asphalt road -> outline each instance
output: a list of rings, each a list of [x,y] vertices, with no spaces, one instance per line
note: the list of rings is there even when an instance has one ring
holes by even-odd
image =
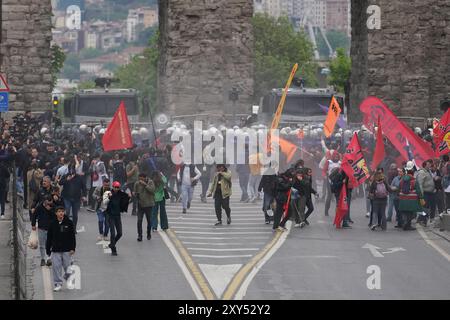
[[[77,235],[77,250],[75,263],[81,269],[81,289],[65,290],[46,296],[55,299],[185,299],[235,297],[236,290],[240,288],[240,298],[249,299],[448,299],[450,295],[450,243],[428,231],[423,231],[433,243],[443,250],[441,254],[427,243],[418,231],[404,232],[393,228],[390,222],[386,232],[368,230],[362,198],[352,201],[352,218],[355,222],[351,230],[337,230],[332,226],[333,216],[327,217],[323,216],[323,203],[316,204],[316,209],[309,220],[311,225],[302,229],[292,228],[286,233],[273,233],[270,225],[265,225],[260,203],[239,203],[238,183],[234,183],[232,201],[232,223],[217,227],[213,226],[216,220],[211,198],[206,205],[200,202],[197,188],[191,208],[186,215],[181,213],[181,204],[167,204],[168,209],[170,232],[157,231],[150,241],[145,240],[141,243],[136,242],[136,217],[127,214],[123,216],[124,235],[117,245],[119,256],[113,257],[105,251],[102,244],[97,244],[97,216],[82,209],[79,220],[79,227],[85,229]],[[45,299],[41,267],[37,267],[34,279],[35,299]],[[268,249],[273,255],[264,256]],[[39,264],[39,256],[34,259]],[[253,271],[253,277],[247,277]]]

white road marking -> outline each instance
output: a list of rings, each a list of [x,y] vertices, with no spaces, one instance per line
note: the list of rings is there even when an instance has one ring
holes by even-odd
[[[77,228],[77,233],[81,233],[86,231],[85,227],[83,226],[81,226],[78,230]]]
[[[172,225],[206,225],[210,226],[214,224],[216,221],[210,223],[202,222],[191,222],[185,221],[187,222],[171,221],[169,218],[169,223]],[[233,219],[233,225],[266,225],[262,222],[237,222],[235,223]]]
[[[213,245],[220,246],[237,245],[243,245],[245,244],[243,243],[220,243],[202,242],[191,242],[183,241],[183,244],[198,245]],[[249,245],[247,244],[254,245],[264,245],[264,243],[260,242],[258,243],[246,243],[245,245]]]
[[[256,248],[240,248],[224,249],[206,248],[198,248],[190,247],[186,249],[192,250],[203,251],[214,251],[218,252],[229,251],[257,251],[260,249]]]
[[[159,232],[162,239],[171,252],[177,263],[181,269],[184,275],[191,287],[195,295],[198,300],[205,300],[205,299],[198,285],[184,263],[178,252],[172,243],[170,239],[164,231],[157,231]]]
[[[180,220],[191,221],[196,220],[205,221],[209,221],[213,222],[217,221],[215,217],[211,215],[211,218],[197,218],[197,217],[182,215],[184,216],[176,217],[171,218],[174,220]],[[232,217],[232,221],[261,221],[262,218],[260,217],[248,218],[236,218]]]
[[[50,268],[46,267],[42,267],[41,270],[42,270],[42,274],[44,289],[44,299],[47,300],[54,300],[53,293],[53,287],[50,272]]]
[[[186,231],[176,231],[177,234],[196,234],[213,235],[217,235],[236,234],[271,234],[272,232],[273,231],[268,231],[254,232],[250,231],[246,232],[231,232],[233,231],[227,232],[204,232]]]
[[[374,245],[367,243],[361,248],[368,249],[374,257],[385,257],[377,250],[381,250],[382,249]]]
[[[288,235],[292,229],[292,225],[291,221],[287,221],[287,226],[288,230],[282,234],[280,238],[277,242],[259,262],[255,266],[252,270],[247,276],[243,283],[241,285],[234,298],[236,300],[242,300],[246,293],[249,285],[258,272],[263,266],[284,243]]]
[[[216,227],[211,224],[210,227],[202,227],[182,226],[175,226],[171,228],[176,230],[180,229],[197,230],[216,230],[219,228],[217,227]],[[235,227],[234,225],[229,227],[231,231],[232,230],[249,230],[249,227]],[[254,230],[265,231],[269,229],[262,224],[260,228],[251,228],[251,230]]]
[[[242,266],[242,264],[223,265],[219,265],[199,264],[200,269],[205,276],[216,295],[219,299],[221,297],[228,284],[234,276]]]
[[[192,257],[207,258],[215,258],[219,259],[228,258],[237,258],[252,257],[252,255],[228,255],[224,256],[206,255],[199,255],[193,254]]]
[[[267,238],[259,237],[244,237],[246,238],[238,237],[206,237],[188,236],[178,236],[179,239],[194,239],[213,240],[267,240]]]
[[[108,248],[103,249],[104,253],[107,254],[111,254],[112,253],[112,249]]]
[[[446,259],[450,262],[450,255],[440,247],[436,244],[430,239],[428,237],[421,226],[417,224],[416,226],[419,233],[425,241],[437,251]]]
[[[389,251],[383,252],[382,253],[382,254],[395,253],[395,252],[406,251],[406,249],[399,247],[394,247],[396,248],[392,248],[386,249]]]

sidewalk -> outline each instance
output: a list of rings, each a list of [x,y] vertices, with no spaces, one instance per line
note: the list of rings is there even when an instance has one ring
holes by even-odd
[[[11,203],[6,204],[5,220],[0,220],[0,300],[11,300],[11,283],[12,279],[11,266],[12,262],[11,260],[12,256],[12,252],[10,242],[12,223],[12,212]]]

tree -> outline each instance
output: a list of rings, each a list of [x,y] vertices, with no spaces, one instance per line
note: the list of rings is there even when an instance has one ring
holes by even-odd
[[[152,110],[154,110],[156,106],[156,99],[157,77],[158,73],[157,66],[159,55],[158,41],[159,33],[157,33],[149,40],[149,47],[145,49],[142,55],[135,56],[130,63],[117,69],[115,76],[120,82],[114,86],[125,88],[132,88],[139,91],[140,98],[148,97]]]
[[[351,66],[351,61],[350,57],[346,55],[346,52],[344,48],[339,48],[335,51],[337,51],[337,57],[331,61],[330,66],[330,74],[328,79],[330,84],[335,86],[339,92],[344,93],[350,76]]]
[[[303,32],[296,32],[287,17],[276,19],[272,18],[267,15],[256,14],[253,18],[253,25],[255,41],[254,62],[255,60],[254,95],[255,101],[259,101],[260,97],[265,95],[273,88],[279,88],[284,86],[294,64],[299,63],[299,69],[296,75],[305,79],[306,85],[311,86],[317,85],[317,81],[315,73],[316,69],[316,65],[313,61],[313,47],[311,43]]]
[[[63,69],[61,71],[61,77],[69,79],[79,79],[80,77],[80,62],[79,57],[75,54],[68,54],[65,61]]]
[[[51,48],[51,64],[52,84],[52,88],[56,85],[57,79],[60,72],[64,65],[64,64],[66,57],[65,53],[62,50],[58,45],[52,45]]]

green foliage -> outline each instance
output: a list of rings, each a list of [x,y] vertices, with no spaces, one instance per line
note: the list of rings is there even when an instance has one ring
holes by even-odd
[[[156,33],[150,40],[149,47],[145,49],[144,53],[139,56],[135,56],[129,64],[119,67],[115,73],[115,77],[121,81],[117,84],[114,84],[115,87],[128,88],[132,88],[138,90],[141,98],[149,97],[150,107],[154,110],[156,106],[156,97],[157,77],[158,73],[157,66],[159,55],[158,43],[159,33]]]
[[[350,57],[346,55],[346,52],[344,48],[339,48],[335,51],[337,51],[337,57],[331,61],[330,66],[330,74],[328,79],[330,84],[335,86],[340,93],[345,93],[345,87],[347,83],[350,76],[351,66],[351,61]]]
[[[140,46],[144,46],[148,45],[149,41],[155,34],[158,31],[158,27],[154,26],[156,27],[151,27],[140,30],[138,30],[138,38],[136,42],[135,41],[135,45]]]
[[[315,73],[316,65],[313,61],[313,48],[311,43],[305,34],[296,32],[288,19],[284,17],[277,19],[272,18],[266,15],[262,15],[258,14],[253,17],[253,25],[255,41],[255,76],[254,95],[256,102],[262,96],[267,94],[271,89],[276,88],[284,87],[290,73],[295,63],[300,65],[296,76],[304,78],[307,86],[317,86],[317,81]]]
[[[61,72],[61,77],[73,80],[74,79],[79,79],[80,77],[80,61],[79,57],[75,54],[68,54],[65,61],[64,66]]]
[[[331,46],[334,52],[338,48],[344,48],[347,53],[350,49],[350,38],[344,32],[332,30],[325,33]],[[325,41],[320,33],[318,33],[319,35],[317,38],[317,46],[321,57],[327,59],[328,59],[330,54],[329,49]]]
[[[63,68],[65,59],[66,59],[66,55],[58,45],[52,45],[51,48],[51,68],[52,80],[52,84],[53,88],[56,85],[57,79],[61,69]]]

